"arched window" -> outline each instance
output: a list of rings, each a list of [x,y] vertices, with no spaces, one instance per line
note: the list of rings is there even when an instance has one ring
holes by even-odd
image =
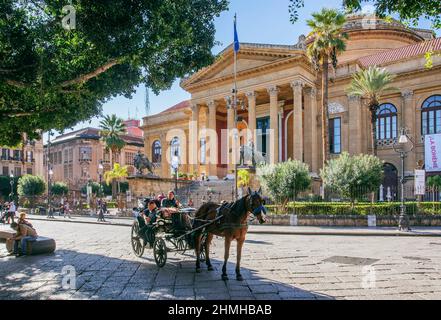
[[[181,156],[180,145],[180,141],[178,137],[174,137],[171,142],[170,145],[171,146],[170,151],[171,149],[170,159],[174,159],[173,158],[175,155],[179,157]]]
[[[377,140],[393,139],[397,138],[397,110],[395,106],[389,103],[387,103],[379,106],[377,113]]]
[[[425,100],[422,106],[422,135],[432,134],[436,134],[441,133],[441,95],[435,95]]]
[[[156,164],[158,164],[162,162],[162,149],[160,141],[156,140],[152,145],[152,162]]]

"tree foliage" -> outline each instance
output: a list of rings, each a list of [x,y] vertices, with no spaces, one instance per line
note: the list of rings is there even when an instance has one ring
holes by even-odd
[[[68,185],[62,182],[55,182],[55,183],[51,185],[51,194],[58,196],[64,196],[68,194],[69,192],[69,190]]]
[[[17,191],[19,195],[19,196],[28,197],[33,197],[41,195],[45,192],[46,188],[46,184],[43,178],[39,176],[28,175],[24,175],[18,180],[18,184]]]
[[[311,178],[309,174],[309,169],[308,165],[296,160],[290,160],[286,162],[273,165],[266,165],[258,167],[257,171],[257,175],[260,182],[265,191],[273,200],[281,203],[285,206],[290,199],[296,198],[299,193],[308,189],[311,184]]]
[[[338,158],[330,160],[325,168],[321,170],[320,174],[323,180],[324,186],[339,192],[343,198],[350,199],[353,203],[356,199],[360,199],[366,195],[377,190],[381,185],[383,178],[383,162],[377,157],[370,155],[363,155],[351,156],[345,152]]]
[[[123,119],[119,118],[114,114],[112,115],[106,115],[100,123],[100,135],[105,144],[107,150],[111,150],[111,164],[113,164],[113,159],[114,153],[119,152],[123,149],[126,143],[121,137],[122,134],[124,134],[126,129],[124,124]]]
[[[73,0],[68,2],[52,0],[2,0],[0,4],[0,144],[14,145],[18,143],[22,132],[27,133],[29,139],[38,138],[41,132],[53,129],[62,131],[101,113],[103,103],[118,95],[131,97],[137,85],[144,84],[155,92],[170,88],[175,79],[183,77],[213,62],[212,48],[215,44],[214,18],[227,8],[228,0],[119,0],[105,1]],[[69,28],[62,24],[68,15],[74,15],[76,24],[69,24]],[[71,5],[67,11],[65,5]]]
[[[366,99],[368,108],[371,116],[371,142],[373,155],[376,156],[376,133],[377,111],[379,106],[379,102],[383,95],[389,91],[399,90],[391,85],[396,76],[390,73],[385,69],[376,66],[372,66],[367,69],[361,70],[353,75],[353,78],[350,85],[347,90],[348,94]]]
[[[361,0],[342,0],[342,4],[348,13],[361,12],[364,3],[368,5],[373,5],[376,9],[376,14],[381,17],[385,17],[392,14],[398,14],[400,20],[409,22],[414,25],[417,25],[420,18],[424,18],[430,20],[434,29],[441,28],[441,6],[439,0]],[[289,10],[292,24],[293,23],[297,22],[299,17],[298,12],[304,5],[305,0],[290,0]]]
[[[81,193],[83,194],[87,194],[87,186],[89,186],[90,185],[92,189],[92,194],[98,196],[103,195],[103,186],[96,182],[91,182],[85,185],[81,188]]]
[[[434,188],[441,188],[441,176],[439,175],[434,176],[428,177],[427,182],[427,186]]]

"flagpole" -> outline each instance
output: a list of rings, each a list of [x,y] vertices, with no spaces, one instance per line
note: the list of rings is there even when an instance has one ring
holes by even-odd
[[[237,14],[235,14],[234,19],[235,40],[233,45],[234,57],[234,92],[233,96],[234,112],[234,126],[235,132],[234,130],[235,147],[237,147],[238,138],[237,125],[238,125],[237,120],[237,101],[238,96],[237,89],[237,55],[236,44],[237,22]],[[237,150],[234,150],[235,154],[234,158],[235,164],[235,199],[238,200],[238,173],[237,154]]]

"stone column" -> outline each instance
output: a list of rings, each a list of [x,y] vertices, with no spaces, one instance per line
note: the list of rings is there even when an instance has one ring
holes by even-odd
[[[317,174],[318,174],[319,170],[319,157],[320,149],[318,145],[319,128],[317,126],[317,117],[318,113],[317,106],[317,88],[311,88],[309,92],[310,96],[310,112],[311,116],[310,120],[311,120],[310,126],[311,136],[311,172]]]
[[[228,154],[228,175],[232,174],[232,173],[235,168],[234,155],[235,153],[233,149],[234,145],[234,137],[235,121],[234,116],[235,118],[235,112],[232,105],[232,100],[231,96],[226,98],[227,106],[227,118],[228,140],[227,150]]]
[[[352,155],[357,155],[362,153],[362,131],[360,130],[362,127],[362,112],[361,97],[357,96],[348,95],[349,124],[349,153]]]
[[[163,178],[170,178],[171,174],[170,169],[170,164],[167,159],[169,157],[170,151],[170,145],[171,144],[167,143],[166,135],[165,133],[161,133],[159,138],[160,140],[162,153],[161,156],[161,163],[160,176]]]
[[[279,89],[275,85],[267,89],[270,96],[270,147],[269,151],[270,155],[270,163],[273,164],[278,163],[279,153],[279,125],[278,117],[279,119],[278,112],[279,114],[278,105],[278,95]]]
[[[302,99],[304,83],[303,81],[295,81],[290,85],[293,89],[294,93],[294,102],[293,125],[293,144],[294,142],[293,149],[294,159],[298,160],[303,162],[303,99]]]
[[[208,133],[207,131],[208,139],[207,144],[209,151],[208,164],[207,162],[208,168],[208,176],[212,179],[217,177],[218,152],[218,141],[219,137],[217,135],[217,103],[213,100],[208,103],[208,108],[209,112],[208,117]]]
[[[252,141],[255,145],[256,141],[256,94],[253,90],[252,92],[248,92],[246,95],[248,100],[248,128],[250,131],[251,136],[249,137],[249,141]]]
[[[190,173],[198,172],[198,165],[199,161],[198,156],[199,152],[199,116],[200,106],[194,103],[191,108],[192,114],[189,131],[189,167],[191,171]]]
[[[415,128],[415,118],[416,110],[415,112],[414,93],[412,90],[406,89],[402,91],[402,108],[403,122],[401,126],[407,128],[410,136],[414,143],[418,143],[416,140],[417,136]],[[416,160],[416,155],[415,150],[409,154],[405,161],[405,167],[406,175],[413,174],[415,169],[417,165]],[[398,138],[400,134],[400,126],[398,129]]]

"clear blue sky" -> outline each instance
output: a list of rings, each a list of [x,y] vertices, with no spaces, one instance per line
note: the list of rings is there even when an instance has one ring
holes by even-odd
[[[215,19],[216,31],[216,40],[223,44],[212,49],[215,54],[219,52],[233,41],[233,16],[237,12],[238,20],[238,32],[240,41],[245,42],[279,44],[295,44],[301,34],[307,34],[309,31],[305,21],[310,18],[312,12],[318,11],[323,7],[341,8],[342,0],[307,0],[304,8],[300,10],[299,21],[294,25],[290,23],[288,8],[290,0],[230,0],[229,11],[224,12],[220,17]],[[143,86],[138,88],[137,92],[131,100],[123,97],[117,97],[103,106],[103,114],[116,114],[125,119],[129,116],[142,119],[145,115],[144,107],[145,95],[145,88]],[[184,100],[189,99],[190,95],[181,89],[177,80],[170,90],[162,92],[157,96],[150,92],[151,115],[160,112]],[[99,122],[98,118],[94,118],[90,121],[77,125],[75,129],[91,126],[97,127]],[[430,23],[422,20],[419,27],[430,28]],[[439,37],[441,30],[436,30]]]

